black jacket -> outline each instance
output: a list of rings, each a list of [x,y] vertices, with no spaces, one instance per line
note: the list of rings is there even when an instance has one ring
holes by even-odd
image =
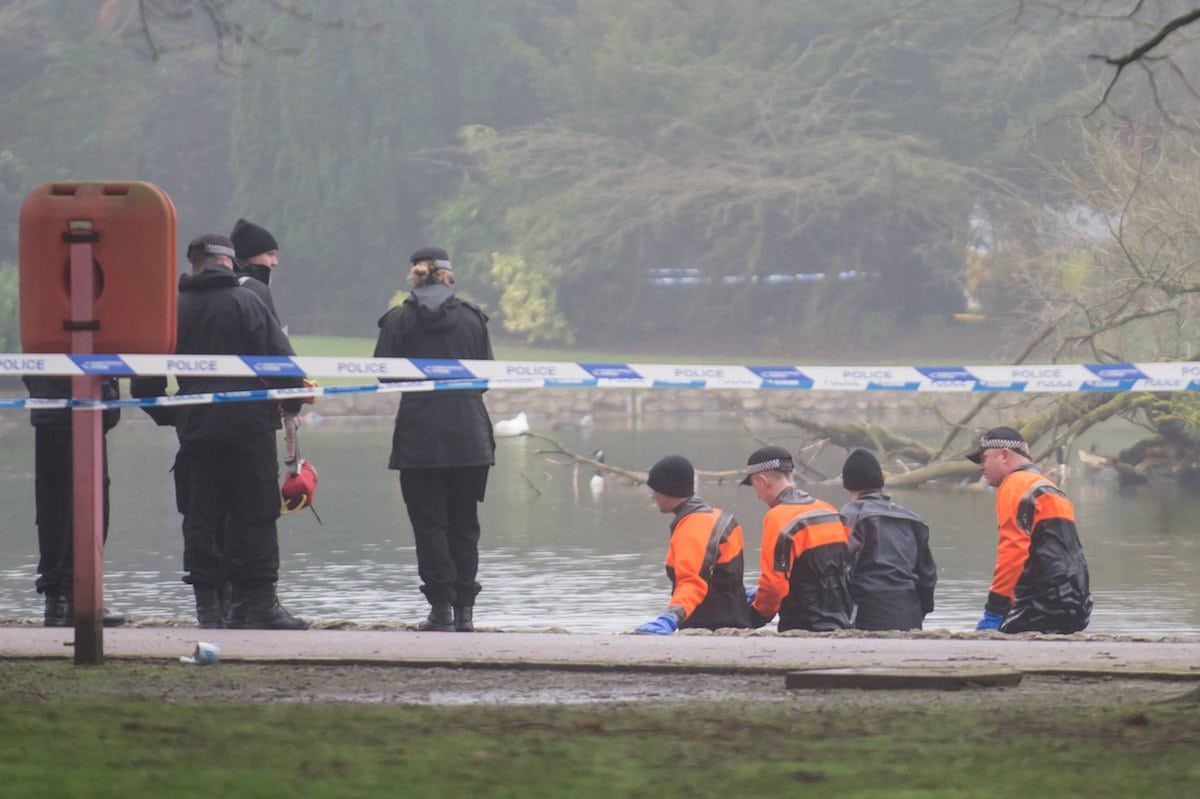
[[[871,625],[872,629],[909,629],[920,626],[922,617],[933,610],[937,571],[929,544],[929,529],[919,516],[895,502],[887,493],[871,492],[842,506],[841,514],[851,532],[849,543],[852,561],[851,588],[861,616],[870,615],[880,622],[889,621],[885,626]]]
[[[239,277],[232,270],[210,265],[199,273],[180,276],[176,354],[210,354],[290,356],[294,353],[286,336],[267,307],[252,290],[239,285]],[[216,444],[235,443],[258,434],[272,434],[277,425],[278,409],[274,401],[256,401],[147,409],[159,424],[174,424],[181,444]],[[192,376],[180,375],[178,394],[190,394],[302,386],[301,378],[280,378]],[[134,380],[135,397],[163,394],[167,385],[164,376]],[[289,410],[299,410],[300,400],[289,400],[282,404]]]
[[[398,408],[389,463],[389,469],[489,466],[494,464],[494,442],[491,422],[479,390],[454,390],[403,394]],[[378,321],[379,331],[374,357],[489,360],[494,358],[486,325],[487,317],[477,306],[456,297],[451,287],[441,284],[416,287],[400,306],[392,309]]]
[[[21,377],[31,398],[46,399],[61,399],[71,397],[71,378],[27,375]],[[33,409],[30,413],[30,421],[33,426],[66,429],[70,427],[71,409]],[[101,400],[119,400],[119,386],[116,378],[101,378]],[[103,411],[103,428],[105,432],[116,426],[120,417],[120,408],[111,408]]]
[[[258,273],[252,268],[256,265],[239,265],[235,270],[239,280],[239,284],[251,291],[262,300],[277,323],[281,324],[267,281],[262,280]]]

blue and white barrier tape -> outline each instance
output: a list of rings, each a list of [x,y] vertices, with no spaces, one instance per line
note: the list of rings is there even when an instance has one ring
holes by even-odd
[[[653,388],[977,392],[1182,391],[1200,391],[1200,362],[951,366],[814,366],[692,365],[417,359],[200,355],[126,355],[0,354],[0,374],[133,376],[156,375],[194,376],[383,378],[418,381],[414,383],[332,387],[307,394],[300,389],[229,393],[240,400],[357,393],[519,388]],[[0,402],[0,407],[65,407],[61,405],[12,405],[13,400]],[[140,405],[131,399],[117,402]],[[228,398],[202,401],[235,401]]]
[[[100,410],[112,408],[163,407],[330,396],[339,396],[359,394],[378,394],[485,389],[489,388],[528,389],[544,387],[545,381],[532,379],[497,380],[492,381],[461,379],[463,380],[419,381],[397,383],[278,389],[262,389],[190,394],[102,401],[66,399],[46,399],[28,398],[0,399],[0,409],[63,409]]]

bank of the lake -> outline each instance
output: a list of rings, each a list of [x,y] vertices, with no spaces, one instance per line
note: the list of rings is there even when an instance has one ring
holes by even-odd
[[[727,418],[769,419],[776,413],[845,417],[845,421],[869,421],[884,424],[929,413],[936,400],[931,395],[894,391],[865,392],[662,389],[497,389],[486,392],[483,398],[494,421],[525,413],[532,428],[540,432],[581,428],[602,419],[615,423],[637,424],[665,417],[708,415]],[[369,418],[394,415],[398,401],[396,394],[355,394],[321,398],[308,412],[324,417]],[[979,400],[974,394],[938,395],[936,405],[943,414],[964,413]]]
[[[784,690],[779,679],[733,675],[582,675],[577,673],[235,665],[199,669],[176,664],[119,663],[101,668],[77,668],[61,663],[0,663],[0,783],[11,798],[138,797],[282,796],[297,797],[391,796],[656,797],[725,795],[833,797],[904,796],[1185,796],[1200,777],[1195,751],[1200,735],[1200,704],[1185,698],[1186,687],[1161,682],[1027,679],[1015,688],[948,693]],[[534,698],[533,704],[495,701],[516,692]]]

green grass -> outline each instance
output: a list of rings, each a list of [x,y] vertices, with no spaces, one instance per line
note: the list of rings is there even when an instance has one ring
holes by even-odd
[[[361,704],[267,704],[153,699],[156,684],[188,683],[193,692],[256,683],[263,670],[229,664],[212,670],[125,664],[79,669],[67,664],[0,664],[0,677],[13,678],[0,693],[0,792],[6,798],[141,797],[554,796],[676,796],[935,797],[1188,796],[1200,781],[1200,707],[1193,704],[1127,705],[1050,712],[995,700],[983,707],[969,703],[831,706],[813,710],[785,695],[775,704],[688,702],[652,705],[431,708]],[[113,681],[139,684],[138,691],[113,690]]]
[[[707,358],[692,356],[651,355],[625,352],[604,352],[584,350],[543,348],[494,344],[494,355],[497,360],[526,361],[607,362],[686,363],[737,363],[735,359]],[[324,336],[297,336],[290,337],[297,354],[304,356],[317,356],[372,357],[375,341],[367,338]]]
[[[292,345],[298,355],[316,357],[320,356],[331,357],[371,357],[373,353],[375,340],[363,337],[353,337],[294,335],[289,337]]]
[[[781,364],[837,365],[863,363],[886,365],[919,363],[926,364],[991,362],[991,359],[973,356],[916,358],[897,357],[893,355],[874,357],[857,356],[848,358],[800,352],[773,356],[751,355],[742,356],[636,352],[630,351],[605,351],[521,346],[492,343],[496,360],[608,363],[748,364],[768,365]],[[374,349],[374,339],[354,337],[319,336],[295,335],[290,339],[298,355],[306,356],[353,357],[371,357]]]

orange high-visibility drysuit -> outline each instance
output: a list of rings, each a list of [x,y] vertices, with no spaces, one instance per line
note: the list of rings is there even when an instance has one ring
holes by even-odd
[[[695,496],[684,501],[676,510],[670,526],[671,535],[666,557],[666,572],[672,584],[672,594],[668,604],[668,612],[674,613],[680,620],[680,628],[745,628],[750,626],[750,613],[746,602],[743,578],[744,566],[742,529],[732,515],[711,507]]]
[[[1005,476],[997,491],[998,552],[986,610],[1006,617],[1000,631],[1009,633],[1036,631],[1052,633],[1071,633],[1087,628],[1093,603],[1090,592],[1088,568],[1076,527],[1073,505],[1061,491],[1030,463]]]
[[[851,561],[848,545],[849,531],[834,507],[794,487],[788,487],[782,491],[764,517],[758,590],[751,608],[758,626],[765,624],[779,613],[778,630],[801,629],[813,631],[827,631],[850,628],[854,607],[849,580]]]

